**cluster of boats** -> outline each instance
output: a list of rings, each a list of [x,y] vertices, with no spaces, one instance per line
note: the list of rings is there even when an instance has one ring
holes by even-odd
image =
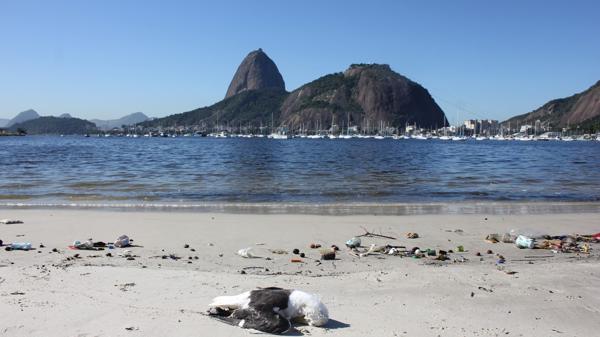
[[[258,138],[281,139],[303,138],[306,139],[377,139],[381,140],[385,139],[404,140],[412,139],[417,140],[433,140],[435,139],[445,141],[466,141],[470,140],[483,141],[491,140],[498,141],[600,141],[600,135],[594,135],[564,136],[550,136],[543,134],[538,136],[524,135],[509,135],[511,136],[498,135],[489,137],[487,136],[452,136],[429,134],[395,135],[379,135],[351,134],[298,134],[292,135],[284,133],[272,133],[268,135],[258,134],[231,134],[222,132],[218,133],[207,134],[209,137],[220,138]]]
[[[188,137],[235,138],[258,138],[279,139],[279,140],[296,138],[311,139],[374,139],[381,140],[385,139],[402,140],[430,140],[453,141],[466,141],[470,140],[481,141],[486,141],[490,140],[495,141],[600,141],[600,134],[589,134],[573,136],[564,136],[547,133],[537,136],[517,134],[513,135],[479,136],[468,136],[454,135],[454,136],[430,134],[392,135],[384,135],[376,134],[372,135],[362,134],[329,134],[325,133],[317,134],[302,134],[272,133],[267,135],[263,134],[239,134],[223,132],[206,134],[187,133],[183,134],[156,132],[155,133],[137,134],[98,134],[93,136],[100,137],[126,137],[130,138],[149,137],[161,137],[165,138]],[[85,137],[91,137],[87,133]]]

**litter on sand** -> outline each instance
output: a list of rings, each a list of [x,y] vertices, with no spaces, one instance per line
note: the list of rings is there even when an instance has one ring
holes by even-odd
[[[346,241],[346,246],[349,248],[355,248],[360,247],[361,243],[361,239],[357,237],[354,237]]]
[[[500,242],[515,244],[517,248],[526,249],[545,249],[553,251],[555,253],[590,253],[591,248],[589,243],[600,242],[600,233],[589,235],[561,235],[555,236],[521,232],[516,230],[511,231],[502,235],[498,234],[490,234],[486,236],[485,240],[492,243]]]
[[[114,245],[116,247],[121,248],[128,247],[131,245],[131,241],[129,237],[126,235],[121,235],[115,240]]]
[[[238,250],[237,255],[238,255],[244,258],[258,258],[260,257],[256,255],[254,249],[251,247],[247,247],[249,248],[245,248]]]
[[[32,244],[28,242],[17,242],[9,244],[6,248],[6,250],[23,250],[27,251],[32,249]]]
[[[0,224],[22,224],[23,222],[24,221],[13,219],[2,219],[1,221],[0,219]]]

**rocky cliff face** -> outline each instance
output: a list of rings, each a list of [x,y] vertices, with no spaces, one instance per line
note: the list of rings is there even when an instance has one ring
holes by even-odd
[[[363,129],[377,130],[383,126],[403,127],[406,123],[416,124],[420,127],[429,128],[442,127],[447,121],[443,112],[424,87],[391,70],[388,65],[369,64],[353,65],[344,72],[325,76],[317,80],[307,84],[292,92],[285,101],[282,107],[281,116],[283,124],[294,125],[302,124],[306,127],[313,128],[315,124],[330,125],[334,123],[339,126],[346,125],[355,125]]]
[[[248,53],[238,68],[228,88],[225,98],[231,97],[241,92],[249,90],[254,90],[269,89],[285,91],[285,84],[283,78],[274,62],[260,49]]]
[[[334,124],[341,130],[351,126],[355,126],[370,133],[375,133],[386,127],[404,127],[406,123],[425,128],[443,127],[447,121],[444,113],[425,88],[392,70],[386,65],[368,64],[353,65],[345,72],[326,75],[289,93],[285,92],[283,80],[274,63],[260,49],[249,54],[239,67],[230,86],[225,99],[214,105],[142,123],[145,127],[199,126],[209,129],[217,125],[221,126],[228,125],[246,126],[271,125],[271,118],[275,126],[285,126],[294,132],[300,129],[317,130],[329,129]]]
[[[529,113],[513,117],[502,124],[507,124],[510,122],[513,126],[520,124],[533,124],[537,119],[543,123],[547,123],[553,128],[557,128],[576,125],[583,124],[587,121],[600,117],[600,80],[595,85],[584,91],[569,97],[553,100],[545,104],[541,107]]]

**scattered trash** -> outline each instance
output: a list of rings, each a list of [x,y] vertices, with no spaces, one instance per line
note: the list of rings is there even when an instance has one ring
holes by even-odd
[[[297,258],[295,258],[291,259],[291,262],[294,263],[300,263],[304,262],[302,260]]]
[[[501,241],[504,243],[514,243],[517,237],[510,233],[504,233],[502,236]]]
[[[237,254],[242,257],[247,258],[254,258],[258,257],[254,254],[254,251],[252,247],[247,247],[249,248],[246,248],[238,250]]]
[[[184,247],[186,249],[190,247],[189,244],[185,244]]]
[[[284,250],[280,249],[274,249],[270,251],[272,252],[270,253],[282,255],[287,254],[288,254],[288,252]]]
[[[504,256],[498,254],[497,256],[498,258],[497,263],[500,264],[504,264],[506,260],[505,260]]]
[[[118,287],[120,288],[118,289],[125,292],[129,290],[137,284],[133,283],[125,283],[123,284],[116,284],[113,286]]]
[[[310,246],[311,249],[314,249],[321,248],[321,245],[317,243],[311,243]]]
[[[419,238],[419,237],[418,233],[410,232],[406,234],[406,238],[410,239],[414,239]]]
[[[487,241],[491,243],[498,243],[501,239],[499,235],[500,234],[488,234],[485,239]]]
[[[361,239],[357,237],[353,237],[346,242],[346,246],[349,248],[355,248],[360,247],[361,243]]]
[[[526,236],[522,235],[519,235],[515,241],[515,244],[520,248],[524,248],[533,249],[534,247],[535,240]]]
[[[133,257],[132,251],[130,250],[125,250],[121,252],[118,255],[122,257],[129,258],[129,257]]]
[[[305,253],[301,253],[298,255],[302,258],[306,257],[305,256]]]
[[[1,221],[0,219],[0,224],[21,224],[24,222],[20,220],[10,219],[2,219]]]
[[[338,251],[341,249],[336,245],[332,245],[331,248],[336,251]]]
[[[126,235],[122,235],[118,237],[114,243],[114,246],[120,248],[129,247],[130,245],[130,238]]]
[[[486,253],[489,254],[493,254],[493,251],[491,250],[487,250]]]
[[[458,245],[460,246],[457,246],[457,252],[463,252],[465,251],[463,246],[462,245]]]
[[[82,242],[78,240],[74,241],[72,246],[71,246],[68,248],[74,249],[89,250],[93,250],[94,248],[93,242],[90,238],[89,240]]]
[[[7,246],[12,250],[23,250],[27,251],[31,249],[32,249],[32,244],[28,242],[15,242],[17,243],[12,243],[9,245]]]
[[[336,256],[336,250],[334,249],[322,249],[320,252],[321,256],[321,260],[335,260]]]
[[[293,249],[293,254],[298,255],[300,253],[299,249]]]
[[[590,251],[590,247],[588,243],[587,243],[583,244],[583,245],[581,249],[581,252],[588,254]]]

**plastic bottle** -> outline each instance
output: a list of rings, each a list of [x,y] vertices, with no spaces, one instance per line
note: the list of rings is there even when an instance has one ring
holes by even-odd
[[[354,237],[352,238],[346,242],[346,246],[350,248],[356,248],[360,246],[361,245],[361,241],[360,238]]]
[[[14,250],[29,250],[32,248],[32,244],[27,242],[15,242],[17,243],[12,243],[10,244],[10,248]]]

